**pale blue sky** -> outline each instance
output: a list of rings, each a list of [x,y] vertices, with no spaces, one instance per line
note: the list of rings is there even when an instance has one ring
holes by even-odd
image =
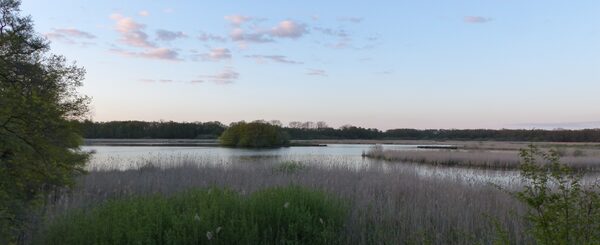
[[[276,1],[261,0],[203,1],[147,0],[107,1],[59,0],[53,1],[27,0],[22,3],[23,13],[32,15],[38,32],[45,34],[52,42],[52,50],[85,67],[88,72],[81,92],[92,97],[93,119],[98,121],[117,120],[234,121],[259,119],[289,121],[325,121],[334,126],[348,124],[385,129],[405,127],[418,128],[583,127],[600,127],[600,1],[530,1],[490,0],[454,1]]]

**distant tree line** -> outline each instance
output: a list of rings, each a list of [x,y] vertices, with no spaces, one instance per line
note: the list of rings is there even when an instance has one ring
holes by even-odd
[[[219,137],[225,129],[225,125],[219,122],[181,122],[165,121],[155,122],[133,121],[121,121],[99,122],[94,122],[87,120],[80,123],[82,132],[85,138],[109,138],[113,139],[117,138],[138,139],[148,138],[167,139],[215,139]]]
[[[534,129],[445,129],[392,129],[384,131],[373,128],[366,128],[348,125],[333,129],[324,122],[290,122],[285,128],[279,120],[267,121],[259,120],[254,122],[268,123],[280,127],[294,140],[311,139],[367,139],[412,140],[486,140],[509,141],[535,141],[558,142],[600,142],[600,129],[567,130],[563,129],[550,130]],[[186,139],[216,139],[229,127],[219,122],[179,122],[167,121],[155,122],[133,121],[122,121],[100,122],[85,121],[80,123],[83,135],[87,138],[156,138],[173,139],[177,138]]]

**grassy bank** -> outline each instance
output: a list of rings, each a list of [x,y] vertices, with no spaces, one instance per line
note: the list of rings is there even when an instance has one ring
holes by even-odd
[[[94,171],[81,178],[77,187],[72,192],[58,194],[46,211],[45,219],[39,222],[37,230],[42,232],[56,224],[69,224],[70,217],[75,220],[87,220],[84,224],[94,226],[88,219],[77,215],[90,214],[94,217],[109,215],[98,215],[107,207],[123,206],[124,211],[134,205],[111,201],[134,198],[133,203],[149,209],[167,207],[171,199],[151,197],[157,195],[177,198],[178,194],[194,188],[226,188],[234,192],[228,194],[234,199],[252,199],[255,194],[270,188],[293,185],[330,194],[331,198],[345,200],[347,212],[338,232],[340,243],[347,244],[490,244],[498,239],[497,225],[505,228],[508,240],[514,244],[530,244],[530,238],[526,233],[526,226],[515,215],[522,213],[525,207],[505,193],[485,184],[476,185],[459,181],[426,178],[390,169],[384,171],[377,169],[358,171],[343,168],[323,169],[290,162],[277,166],[266,165],[211,167],[199,162],[186,162],[182,166],[163,169],[150,166],[138,170],[116,171]],[[205,239],[207,231],[215,232],[218,226],[225,227],[222,222],[206,223],[198,239]],[[142,204],[136,197],[148,198],[162,204],[157,206],[153,204]],[[284,197],[267,206],[270,211],[280,208]],[[187,211],[183,218],[188,222],[194,221],[195,212]],[[127,223],[114,222],[120,215],[110,220],[121,227],[136,227]],[[170,208],[162,208],[166,214],[171,214]]]
[[[157,195],[109,201],[89,210],[76,210],[55,220],[49,224],[39,242],[45,244],[206,244],[332,244],[339,243],[339,233],[346,215],[346,211],[342,202],[330,197],[325,193],[298,187],[280,187],[262,190],[247,196],[241,196],[237,192],[215,188],[187,191],[168,197]]]
[[[366,157],[394,161],[408,162],[448,166],[475,167],[479,168],[502,169],[518,169],[521,161],[518,151],[512,150],[500,150],[496,149],[490,150],[386,150],[379,146],[375,146],[363,154]],[[569,166],[577,170],[596,171],[600,171],[600,156],[597,151],[568,148],[558,148],[559,153],[562,155],[562,161]]]

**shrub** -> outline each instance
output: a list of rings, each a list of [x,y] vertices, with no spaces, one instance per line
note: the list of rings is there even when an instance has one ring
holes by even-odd
[[[241,196],[232,191],[219,189],[197,190],[188,191],[171,197],[153,196],[110,201],[88,211],[81,210],[64,216],[49,224],[39,242],[45,244],[222,244],[330,244],[338,242],[338,235],[346,214],[345,208],[340,200],[329,198],[326,193],[298,187],[278,187],[257,192],[247,197]]]
[[[520,168],[522,177],[526,183],[523,190],[515,193],[516,198],[528,206],[528,212],[524,215],[525,220],[531,224],[531,234],[539,244],[600,244],[600,195],[597,184],[585,186],[581,183],[583,173],[577,173],[567,166],[560,163],[559,152],[552,150],[548,152],[542,152],[532,145],[528,149],[521,150],[522,162]]]
[[[236,147],[261,148],[270,147],[280,147],[289,145],[289,136],[278,126],[258,121],[249,123],[243,122],[233,123],[230,127],[225,130],[219,138],[221,145],[225,146]]]

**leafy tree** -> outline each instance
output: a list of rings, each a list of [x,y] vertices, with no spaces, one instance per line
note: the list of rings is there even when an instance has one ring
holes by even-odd
[[[221,144],[225,146],[237,147],[261,148],[266,147],[277,147],[289,145],[289,136],[278,126],[262,122],[254,122],[248,123],[241,121],[243,122],[232,123],[223,133],[219,139]]]
[[[552,150],[548,152],[543,152],[533,146],[521,151],[522,162],[521,167],[521,175],[524,179],[526,184],[523,190],[512,194],[530,208],[523,218],[531,224],[531,232],[538,244],[600,244],[600,192],[597,184],[591,185],[582,184],[582,173],[576,173],[566,165],[560,163],[558,152]]]
[[[35,206],[39,205],[45,200],[45,196],[57,188],[72,184],[75,175],[83,172],[84,165],[89,156],[77,150],[82,140],[72,120],[81,118],[87,111],[88,98],[77,93],[76,88],[80,86],[84,75],[84,70],[72,64],[67,64],[64,57],[50,54],[47,41],[34,32],[31,18],[20,16],[20,0],[0,0],[0,222],[0,244],[22,243],[22,232],[26,229],[27,217]]]

